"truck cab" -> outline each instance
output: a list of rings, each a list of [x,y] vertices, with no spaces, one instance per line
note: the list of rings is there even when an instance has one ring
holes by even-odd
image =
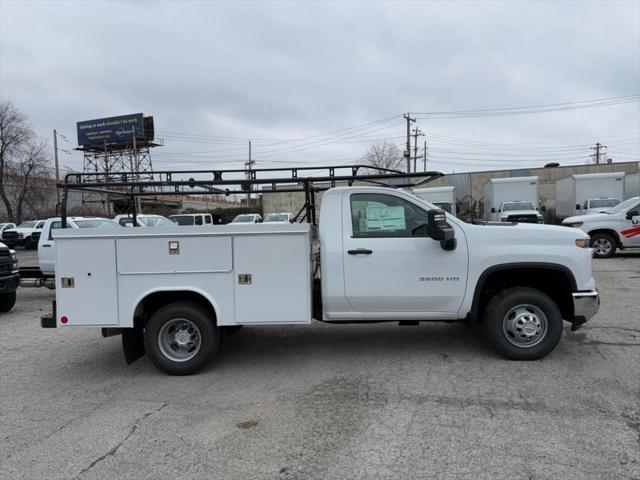
[[[113,220],[121,226],[126,227],[157,227],[176,226],[176,223],[169,219],[161,215],[149,214],[140,214],[136,216],[136,221],[134,225],[133,215],[128,214],[122,214],[116,216]]]
[[[621,203],[621,199],[617,198],[610,198],[600,197],[598,198],[592,198],[585,201],[581,209],[577,208],[582,215],[601,213],[605,213],[617,205]]]
[[[640,197],[636,196],[620,203],[606,212],[602,213],[572,216],[563,220],[562,225],[570,227],[578,228],[590,236],[590,243],[596,258],[608,258],[613,256],[618,249],[640,248]]]

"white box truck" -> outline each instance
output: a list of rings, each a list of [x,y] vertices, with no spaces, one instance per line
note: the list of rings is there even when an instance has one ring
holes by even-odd
[[[597,213],[597,211],[586,212],[593,209],[590,204],[599,204],[603,202],[593,202],[597,200],[603,201],[607,200],[614,205],[623,199],[625,185],[624,180],[625,172],[610,172],[606,173],[575,174],[560,180],[556,184],[556,217],[565,218],[586,213]]]
[[[446,186],[444,187],[418,188],[413,188],[413,193],[420,198],[457,217],[455,186]]]
[[[483,186],[484,216],[486,220],[505,222],[536,223],[543,223],[543,217],[538,210],[538,176],[528,176],[524,177],[492,178]]]
[[[309,178],[301,179],[296,170],[289,185],[303,184],[308,198],[304,208],[309,224],[230,224],[225,226],[91,229],[62,229],[54,231],[56,259],[56,300],[53,313],[42,317],[42,327],[65,329],[84,327],[102,328],[105,336],[121,334],[126,360],[132,362],[145,353],[156,367],[170,374],[182,375],[197,372],[216,354],[222,335],[231,328],[246,325],[309,324],[315,320],[338,323],[394,322],[414,326],[420,321],[482,321],[491,342],[501,354],[510,359],[535,360],[551,352],[562,336],[564,320],[578,328],[596,313],[600,301],[592,273],[588,234],[577,229],[543,225],[495,224],[475,225],[464,222],[403,190],[377,186],[334,187],[324,193],[318,226],[315,217],[314,188]],[[144,187],[161,183],[165,187],[183,186],[172,179],[154,182],[105,183],[104,188]],[[379,181],[387,176],[335,176],[332,168],[329,180],[373,178]],[[223,180],[209,180],[209,185],[229,185]],[[283,182],[282,172],[274,181]]]
[[[640,196],[640,173],[631,174],[625,175],[625,181],[624,198],[625,200],[633,197]]]

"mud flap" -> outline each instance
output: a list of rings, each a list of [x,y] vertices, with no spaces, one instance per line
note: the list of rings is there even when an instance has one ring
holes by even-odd
[[[122,331],[122,342],[125,359],[128,365],[129,365],[145,355],[144,340],[144,330],[141,328],[124,328]]]

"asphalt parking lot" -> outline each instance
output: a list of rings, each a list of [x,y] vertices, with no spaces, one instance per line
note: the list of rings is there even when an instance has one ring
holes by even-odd
[[[0,317],[0,439],[0,475],[5,479],[188,478],[208,479],[299,478],[478,478],[531,479],[640,478],[640,253],[623,254],[613,259],[593,262],[603,301],[599,315],[575,334],[566,329],[559,347],[542,361],[521,363],[503,360],[487,345],[478,329],[436,323],[407,328],[389,324],[249,327],[225,338],[217,359],[202,373],[189,377],[170,377],[159,372],[144,358],[129,367],[124,363],[119,337],[102,339],[98,330],[42,330],[38,317],[49,309],[53,293],[44,289],[21,289],[15,310]],[[23,264],[34,255],[21,253]]]

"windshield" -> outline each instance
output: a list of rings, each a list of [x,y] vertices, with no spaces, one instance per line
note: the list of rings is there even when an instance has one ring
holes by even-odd
[[[255,216],[251,214],[242,214],[244,215],[239,215],[234,218],[232,222],[233,223],[253,223],[254,221]]]
[[[176,224],[172,221],[166,218],[161,216],[145,217],[138,216],[137,219],[143,224],[148,227],[176,226]]]
[[[195,220],[193,216],[185,215],[179,216],[181,215],[177,215],[175,216],[171,216],[170,219],[179,225],[184,226],[190,226],[194,225],[194,220]]]
[[[503,204],[503,207],[502,211],[506,211],[527,210],[535,210],[535,208],[531,202],[511,202]]]
[[[111,228],[116,227],[120,228],[119,224],[111,220],[107,219],[87,219],[83,220],[74,220],[73,222],[80,228]]]
[[[18,228],[32,228],[35,226],[36,222],[34,221],[29,221],[21,224],[20,224]]]
[[[613,207],[621,203],[621,201],[622,200],[610,198],[612,199],[595,199],[590,201],[589,204],[589,208],[608,208]]]
[[[267,222],[288,222],[289,220],[289,215],[285,213],[276,213],[272,214],[269,214],[264,221]]]
[[[637,204],[640,199],[640,197],[633,197],[619,204],[607,212],[605,213],[613,214],[621,212],[633,207]]]

